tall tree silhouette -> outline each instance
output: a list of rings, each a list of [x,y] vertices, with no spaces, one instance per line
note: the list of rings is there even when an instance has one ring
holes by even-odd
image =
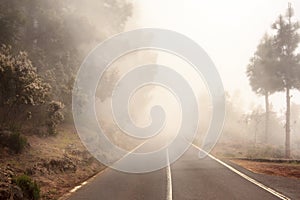
[[[285,155],[288,159],[290,156],[290,98],[291,100],[290,91],[292,89],[299,88],[300,70],[300,55],[295,52],[297,48],[300,40],[298,32],[299,27],[299,23],[294,20],[294,12],[292,7],[290,3],[287,10],[286,16],[280,15],[277,20],[272,27],[276,32],[274,39],[274,45],[277,56],[277,69],[278,75],[281,81],[281,88],[278,90],[285,90],[286,94],[286,123],[285,127],[286,131],[285,151]]]
[[[269,122],[269,95],[275,92],[280,87],[280,83],[276,74],[276,66],[275,68],[276,59],[274,50],[273,45],[273,40],[269,35],[265,34],[265,35],[258,46],[256,51],[254,55],[250,60],[250,62],[247,68],[247,75],[249,79],[250,84],[254,92],[259,95],[264,95],[265,99],[265,141],[268,142]]]

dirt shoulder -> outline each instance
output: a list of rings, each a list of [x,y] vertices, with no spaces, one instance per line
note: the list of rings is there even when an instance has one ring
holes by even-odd
[[[297,161],[300,160],[300,155],[299,151],[293,151],[293,158],[296,160],[285,160],[281,158],[284,153],[283,149],[280,147],[268,145],[260,145],[254,146],[250,144],[246,144],[242,142],[236,141],[231,141],[227,142],[218,143],[211,153],[218,158],[225,162],[239,171],[263,184],[268,187],[271,188],[292,199],[300,199],[300,163]],[[273,157],[273,160],[268,158]]]
[[[292,162],[285,162],[279,161],[277,162],[271,159],[268,163],[266,160],[262,161],[251,160],[241,159],[232,159],[231,162],[233,162],[253,172],[261,174],[265,174],[279,176],[294,178],[296,178],[300,179],[300,163]]]
[[[8,151],[8,149],[0,149],[0,181],[3,186],[0,189],[4,190],[11,182],[12,178],[24,174],[28,175],[37,182],[41,190],[41,199],[57,199],[75,186],[104,169],[105,167],[92,157],[82,144],[73,126],[69,125],[66,125],[60,129],[58,135],[53,137],[41,137],[34,135],[25,135],[30,145],[20,154],[13,154]]]
[[[240,159],[233,159],[223,158],[222,160],[236,169],[270,188],[271,188],[279,192],[292,199],[300,199],[300,178],[296,177],[298,173],[294,170],[299,171],[299,164],[289,163],[283,163],[265,162],[252,161]],[[281,169],[284,172],[280,172]]]

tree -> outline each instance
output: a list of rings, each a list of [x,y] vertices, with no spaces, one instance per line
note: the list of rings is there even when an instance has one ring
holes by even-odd
[[[259,127],[262,121],[262,119],[264,116],[263,111],[262,113],[262,108],[261,110],[258,106],[258,108],[254,109],[248,116],[249,119],[248,119],[252,126],[253,126],[254,132],[254,146],[256,146],[258,141],[258,137],[257,136],[259,129]]]
[[[299,88],[300,70],[300,55],[295,52],[298,46],[300,39],[298,32],[299,27],[299,23],[293,19],[294,14],[293,9],[290,3],[289,4],[286,16],[284,18],[281,14],[277,20],[272,27],[276,32],[274,39],[274,45],[276,54],[277,66],[277,75],[281,81],[279,90],[285,90],[286,94],[286,122],[285,127],[286,131],[285,152],[286,159],[290,157],[290,101],[291,97],[290,94],[290,90],[294,89]]]
[[[2,0],[0,7],[0,43],[12,45],[15,52],[23,51],[27,52],[34,66],[37,66],[38,73],[47,81],[51,84],[52,88],[50,96],[52,100],[63,102],[67,116],[71,116],[71,103],[72,89],[76,72],[87,53],[90,50],[98,43],[104,40],[108,35],[115,34],[123,30],[127,19],[131,15],[132,9],[131,4],[125,1],[115,0],[91,0],[83,4],[81,0],[26,0],[22,1],[16,0]]]
[[[0,129],[4,122],[15,123],[23,122],[25,115],[28,119],[32,117],[32,122],[39,122],[35,125],[47,125],[50,131],[56,133],[56,125],[62,121],[64,116],[66,120],[71,121],[72,117],[71,110],[72,91],[76,73],[82,61],[89,51],[97,44],[105,39],[110,35],[118,33],[124,29],[126,22],[132,11],[131,4],[126,1],[116,0],[91,0],[83,4],[81,0],[25,0],[21,1],[17,0],[2,0],[0,7],[0,46],[5,43],[6,47],[0,50]],[[111,75],[106,82],[110,83],[115,78]],[[65,105],[62,113],[62,105]],[[9,44],[13,48],[8,48]]]
[[[24,113],[30,108],[28,107],[37,106],[45,103],[50,91],[50,87],[42,78],[38,76],[36,67],[35,69],[32,64],[25,52],[20,52],[15,56],[11,51],[11,47],[3,45],[0,49],[0,101],[1,125],[16,125],[16,123],[21,122],[25,119],[22,119]]]
[[[16,9],[16,2],[14,2],[10,0],[2,0],[0,6],[0,44],[15,45],[20,38],[21,36],[21,29],[22,25],[24,25],[23,17],[20,11],[21,10]]]
[[[263,95],[265,98],[265,141],[268,142],[269,128],[269,95],[273,93],[277,90],[279,86],[279,82],[276,74],[276,70],[275,65],[276,61],[275,54],[273,46],[273,40],[269,35],[265,34],[265,35],[258,46],[254,56],[250,59],[250,63],[247,68],[247,75],[249,79],[250,84],[254,92],[259,95]]]

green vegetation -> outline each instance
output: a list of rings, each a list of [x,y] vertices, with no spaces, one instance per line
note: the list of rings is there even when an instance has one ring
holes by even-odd
[[[23,136],[22,136],[18,130],[14,130],[13,132],[9,131],[4,131],[0,132],[0,147],[6,147],[10,149],[13,152],[17,154],[22,152],[25,147],[26,147],[27,143],[27,139]]]
[[[74,80],[78,69],[86,54],[97,44],[105,39],[108,34],[114,34],[123,30],[125,23],[132,11],[131,5],[125,1],[111,0],[92,0],[85,4],[78,0],[71,1],[67,0],[47,0],[43,1],[37,0],[28,1],[10,0],[2,0],[0,7],[0,118],[0,129],[12,131],[16,126],[22,131],[24,126],[33,128],[33,132],[42,132],[41,135],[57,135],[57,126],[64,121],[72,123],[71,103]],[[106,99],[109,93],[105,92],[109,87],[111,80],[106,80],[107,87],[104,87],[102,100]],[[115,73],[113,71],[111,79]]]
[[[32,180],[29,176],[25,175],[22,175],[18,177],[13,181],[22,189],[23,194],[26,199],[35,200],[41,199],[40,198],[40,189],[36,182]]]
[[[65,187],[69,187],[85,177],[91,176],[93,172],[86,165],[85,172],[75,173],[77,166],[70,165],[71,161],[66,166],[62,166],[63,171],[72,169],[71,185],[63,182],[54,174],[49,174],[38,170],[46,167],[41,163],[48,163],[48,159],[62,160],[66,149],[78,151],[79,145],[81,151],[85,152],[85,148],[80,146],[79,139],[74,135],[73,126],[68,124],[73,122],[71,109],[72,94],[75,77],[80,66],[88,52],[109,36],[123,31],[127,19],[131,16],[132,8],[130,2],[117,0],[90,0],[83,3],[81,0],[1,0],[0,9],[0,149],[2,163],[0,173],[6,170],[6,166],[13,166],[9,171],[12,178],[16,174],[36,171],[35,176],[36,180],[40,181],[40,177],[51,180],[57,185],[62,185],[54,195],[48,194],[47,190],[53,185],[41,185],[42,189],[46,194],[41,195],[43,199],[57,199]],[[15,179],[15,183],[23,190],[24,199],[39,199],[40,193],[39,187],[30,177],[23,175]],[[111,77],[107,78],[102,89],[103,95],[100,100],[105,100],[109,96],[110,84],[117,73],[113,72]],[[10,177],[0,178],[0,184],[5,185],[10,184]],[[82,154],[74,154],[73,159],[81,163]],[[12,156],[10,152],[19,153],[23,151],[24,155]],[[59,130],[65,130],[68,134],[57,135]],[[57,136],[52,138],[44,139],[44,136]],[[58,142],[57,138],[64,138]]]
[[[50,135],[54,135],[58,133],[57,132],[56,127],[64,120],[64,116],[61,111],[63,108],[63,107],[62,103],[53,101],[49,103],[48,108],[48,118],[47,122],[48,132]]]
[[[14,55],[10,46],[3,45],[0,49],[0,78],[1,76],[0,85],[0,110],[2,114],[0,115],[1,127],[5,126],[10,127],[15,126],[19,126],[27,117],[26,113],[30,111],[34,107],[38,106],[45,103],[50,90],[50,86],[37,74],[37,69],[33,67],[31,62],[28,57],[27,53],[23,52],[20,52]]]
[[[19,132],[16,132],[12,133],[9,137],[7,141],[7,144],[8,148],[9,148],[16,153],[21,153],[27,144],[27,139],[23,136],[21,136]]]

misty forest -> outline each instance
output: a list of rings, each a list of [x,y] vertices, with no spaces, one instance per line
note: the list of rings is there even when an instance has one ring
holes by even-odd
[[[93,47],[109,36],[120,32],[124,29],[125,23],[132,11],[131,5],[124,1],[112,0],[91,1],[87,4],[82,4],[82,1],[49,1],[31,0],[27,1],[9,0],[1,0],[0,9],[0,41],[1,45],[0,56],[0,82],[0,144],[1,148],[0,157],[1,161],[0,174],[0,199],[8,199],[11,186],[6,183],[6,174],[2,171],[2,167],[7,168],[17,177],[14,182],[20,186],[24,192],[25,197],[16,197],[21,195],[16,192],[14,199],[36,199],[40,197],[39,187],[31,180],[30,175],[40,176],[47,172],[40,172],[28,173],[28,171],[38,171],[43,167],[42,171],[48,167],[52,171],[75,171],[77,165],[84,161],[88,160],[88,165],[92,165],[94,161],[86,153],[77,138],[69,143],[64,136],[58,136],[60,132],[58,126],[65,124],[72,124],[71,102],[74,79],[84,57]],[[44,186],[48,185],[51,189],[47,191],[44,198],[48,199],[58,195],[57,186],[52,186],[59,180],[48,180],[40,180]],[[70,156],[75,156],[78,152],[83,154],[84,160],[76,159],[75,161],[58,151],[61,145],[67,145]],[[75,180],[70,181],[75,182],[100,170],[101,166],[96,166]],[[43,143],[55,146],[51,148],[41,146],[42,150],[31,150]],[[49,141],[48,137],[56,136],[60,138]],[[23,158],[16,154],[26,154]],[[21,173],[16,172],[15,168],[19,168]],[[76,149],[75,145],[80,145],[80,149]],[[13,162],[21,162],[15,166]],[[72,130],[72,135],[77,134]],[[59,158],[54,158],[59,154]],[[106,98],[104,94],[102,99]]]
[[[106,168],[105,166],[92,156],[81,142],[74,127],[72,111],[72,91],[77,72],[86,56],[98,44],[113,35],[127,30],[126,25],[133,15],[134,5],[131,1],[113,0],[91,0],[87,3],[77,0],[1,0],[0,9],[0,200],[13,199],[57,199],[65,194],[75,186]],[[265,27],[266,33],[262,35],[255,51],[249,59],[248,66],[240,66],[244,71],[253,92],[262,103],[254,100],[250,109],[243,108],[243,90],[225,91],[226,103],[226,117],[222,133],[212,153],[219,158],[231,160],[246,168],[249,162],[265,162],[294,163],[298,171],[293,172],[287,167],[283,176],[300,178],[300,103],[293,97],[300,91],[300,23],[296,16],[292,4],[288,4],[269,27]],[[122,65],[119,69],[111,70],[106,76],[97,92],[98,100],[106,105],[110,98],[112,89],[119,78]],[[120,131],[108,122],[104,125],[110,130],[110,139],[129,149],[137,145],[136,141],[130,141],[120,136]],[[135,59],[157,62],[156,53],[147,56],[141,55]],[[271,99],[275,95],[279,96],[285,109],[278,109]],[[194,144],[201,146],[201,138],[206,132],[202,127]],[[274,168],[274,174],[279,173],[280,169]],[[144,104],[135,104],[141,109]],[[257,172],[269,174],[265,171]],[[236,75],[232,74],[233,80]]]

